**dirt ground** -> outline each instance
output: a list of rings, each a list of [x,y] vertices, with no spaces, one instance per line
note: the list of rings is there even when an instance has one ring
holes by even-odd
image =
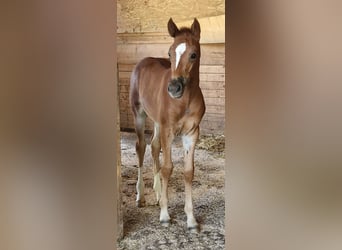
[[[146,149],[143,171],[143,175],[145,184],[145,192],[146,206],[141,208],[136,207],[135,201],[136,197],[137,165],[138,160],[135,151],[135,145],[136,137],[134,133],[121,132],[121,146],[122,178],[124,237],[118,243],[118,249],[126,249],[130,250],[141,249],[224,249],[224,177],[225,173],[224,168],[224,136],[201,136],[195,152],[195,174],[193,184],[193,196],[194,214],[200,224],[200,233],[192,233],[187,230],[186,223],[186,216],[184,210],[184,190],[183,167],[183,150],[180,138],[176,138],[173,144],[172,156],[174,168],[169,184],[169,212],[171,219],[171,223],[169,227],[163,227],[159,222],[159,207],[156,203],[156,198],[153,189],[153,177],[152,160],[149,144]],[[148,144],[150,143],[150,135],[146,135],[146,139]]]

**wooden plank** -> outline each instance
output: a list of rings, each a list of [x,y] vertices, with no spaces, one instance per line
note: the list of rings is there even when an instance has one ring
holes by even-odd
[[[223,114],[224,116],[225,112],[225,106],[220,106],[210,105],[206,105],[206,113],[221,114]]]
[[[224,118],[224,115],[220,114],[216,114],[205,112],[204,117],[205,118],[206,117],[210,117],[210,119],[222,119],[223,116]]]
[[[200,72],[203,73],[209,73],[207,74],[216,73],[225,73],[225,65],[208,65],[201,63],[200,68]],[[119,64],[118,67],[118,71],[121,72],[132,72],[132,71],[136,64],[135,63],[133,64]]]
[[[119,72],[119,79],[130,79],[131,75],[131,72]]]
[[[167,57],[168,55],[169,44],[121,44],[123,45],[118,44],[117,47],[117,53],[118,63],[129,64],[134,64],[146,57],[152,56],[153,57]]]
[[[225,76],[224,72],[223,74],[210,74],[200,73],[200,81],[225,81]],[[120,73],[119,74],[120,76]]]
[[[122,112],[127,112],[127,107],[124,105],[120,105],[119,103],[119,111]]]
[[[117,55],[119,64],[135,64],[142,59],[149,56],[156,57],[162,57],[167,58],[168,49],[170,45],[168,44],[121,44],[123,45],[117,44]],[[224,65],[225,59],[225,49],[224,44],[210,44],[208,45],[203,45],[201,48],[201,64],[206,65],[204,64],[211,65]]]
[[[219,122],[211,123],[208,121],[203,121],[202,123],[201,121],[200,128],[201,134],[209,134],[207,133],[214,134],[222,134],[224,132],[225,124],[224,122]]]
[[[205,73],[201,71],[200,74],[200,81],[203,82],[218,82],[216,81],[224,82],[225,80],[225,74],[223,73]],[[131,76],[131,71],[119,71],[119,80],[120,84],[124,84],[129,85],[129,81]]]
[[[206,65],[224,65],[225,63],[225,48],[224,44],[211,44],[207,45],[201,46],[201,64]]]
[[[119,93],[119,96],[120,104],[128,104],[129,97],[128,93]]]
[[[216,124],[216,126],[224,126],[225,122],[225,120],[223,119],[212,121],[214,120],[203,119],[200,124],[201,126],[202,124],[202,126],[207,124],[210,125]]]
[[[133,69],[136,64],[118,64],[118,71],[121,72],[123,71],[128,72],[132,72]]]
[[[206,82],[202,81],[201,83],[200,81],[200,87],[204,95],[206,94],[204,93],[208,93],[208,95],[214,95],[216,94],[211,92],[215,91],[219,91],[219,96],[224,97],[225,95],[225,83],[223,82]],[[119,86],[119,93],[129,93],[129,84],[122,84],[120,81]]]
[[[205,113],[202,120],[205,121],[203,120],[214,121],[212,122],[219,121],[224,121],[225,119],[225,115],[219,114]]]
[[[200,67],[200,73],[214,74],[218,73],[219,74],[225,74],[225,65],[211,65],[201,64]]]
[[[200,73],[200,81],[224,81],[225,79],[225,74],[223,73],[210,74],[204,73]],[[119,80],[124,79],[130,79],[131,75],[131,72],[128,72],[123,71],[119,72]]]
[[[132,113],[131,112],[131,108],[129,106],[128,100],[127,102],[123,102],[121,100],[119,105],[120,107],[120,112]]]
[[[121,111],[120,112],[121,117],[122,116],[126,115],[128,119],[129,116],[132,116],[132,114],[130,110],[123,110]]]
[[[221,119],[214,120],[212,119],[205,119],[203,118],[200,124],[202,125],[205,124],[224,124],[225,122],[225,118],[223,117],[221,117]]]
[[[127,115],[120,113],[120,123],[126,123],[127,124],[128,123],[128,119]]]
[[[225,126],[225,124],[223,123],[210,123],[206,121],[202,123],[204,124],[200,124],[200,133],[203,134],[222,134],[224,130]]]
[[[131,112],[131,109],[130,104],[128,98],[125,100],[120,100],[120,105],[121,105],[127,108],[127,112]]]
[[[119,79],[119,84],[122,85],[129,86],[130,84],[130,79],[128,78],[123,78]]]
[[[205,98],[219,98],[224,99],[225,97],[225,90],[223,89],[206,89],[208,90],[203,90],[202,92]]]
[[[224,106],[225,104],[225,100],[224,98],[220,98],[219,96],[219,98],[215,97],[214,98],[210,97],[204,97],[205,102],[207,106],[215,105],[216,106]]]
[[[171,44],[173,41],[172,36],[171,38],[167,32],[160,33],[158,32],[147,32],[145,33],[121,33],[117,34],[117,44],[149,44],[153,43],[158,44]]]
[[[200,124],[200,128],[203,129],[208,129],[219,130],[224,129],[225,125],[225,122],[223,121],[217,121],[213,122],[205,120],[203,120]]]
[[[129,93],[129,85],[119,85],[119,90],[120,92],[118,93]]]
[[[224,91],[214,90],[206,90],[208,91],[203,91],[203,95],[205,100],[206,105],[212,105],[210,104],[219,105],[225,105],[225,95]],[[122,91],[120,87],[120,105],[123,106],[129,105],[129,93],[127,92]]]
[[[225,82],[223,81],[211,82],[213,81],[200,81],[200,86],[203,92],[204,91],[214,89],[225,89]]]
[[[225,119],[225,115],[223,114],[218,114],[210,113],[206,112],[203,118],[205,120],[220,121],[224,119]]]
[[[120,107],[120,112],[121,110],[129,113],[131,112],[131,110],[128,100],[126,101],[121,101],[120,99],[120,105],[119,103]]]

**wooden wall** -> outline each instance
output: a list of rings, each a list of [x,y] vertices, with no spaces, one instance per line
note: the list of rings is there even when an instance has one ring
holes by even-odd
[[[123,33],[118,35],[117,51],[118,59],[119,97],[120,95],[120,122],[121,129],[129,130],[134,128],[134,124],[129,101],[129,84],[131,71],[136,63],[143,58],[148,56],[163,57],[167,57],[167,53],[172,40],[166,33]],[[224,130],[225,116],[225,47],[224,43],[203,43],[201,46],[200,86],[205,98],[206,108],[206,112],[200,125],[202,134],[223,134]],[[146,129],[153,130],[153,124],[148,118]]]
[[[165,32],[166,25],[169,18],[172,17],[177,24],[181,24],[195,17],[200,21],[201,27],[204,27],[199,19],[207,19],[205,18],[224,15],[225,11],[225,1],[223,0],[176,0],[117,0],[117,32],[120,33],[153,32]],[[222,25],[211,25],[210,28],[215,29]]]

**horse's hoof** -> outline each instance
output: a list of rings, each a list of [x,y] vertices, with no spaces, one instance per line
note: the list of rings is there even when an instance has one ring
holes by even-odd
[[[146,201],[138,200],[136,202],[136,206],[139,207],[144,207],[146,203],[144,202]]]
[[[168,227],[170,224],[170,220],[163,220],[159,222],[161,223],[161,225],[165,227]]]
[[[199,225],[195,225],[195,226],[188,227],[189,232],[192,233],[199,233],[200,230]]]

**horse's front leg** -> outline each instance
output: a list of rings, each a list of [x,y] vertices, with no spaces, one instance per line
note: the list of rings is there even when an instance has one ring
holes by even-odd
[[[189,230],[194,231],[198,231],[199,227],[193,213],[192,190],[192,184],[194,173],[194,155],[195,145],[198,138],[199,132],[197,128],[194,134],[188,135],[182,135],[182,139],[184,150],[184,169],[185,191],[185,205],[184,210],[187,216],[187,226]]]
[[[168,182],[171,175],[172,174],[173,166],[171,158],[171,146],[174,136],[171,130],[167,129],[161,128],[160,134],[160,138],[163,155],[163,163],[160,172],[161,172],[162,182],[162,186],[160,202],[159,202],[161,210],[160,215],[160,221],[162,225],[167,226],[169,225],[170,221],[170,217],[169,215],[167,206],[168,202]]]
[[[160,175],[159,170],[160,172],[160,167],[159,156],[161,147],[160,142],[160,135],[159,124],[155,123],[154,126],[153,139],[152,137],[151,145],[153,161],[153,166],[154,180],[153,189],[155,190],[157,203],[158,205],[161,195],[161,188]]]

